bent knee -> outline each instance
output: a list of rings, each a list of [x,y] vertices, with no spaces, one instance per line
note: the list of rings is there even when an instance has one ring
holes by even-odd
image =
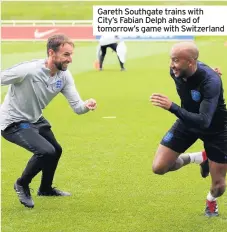
[[[152,167],[152,169],[155,174],[162,175],[166,173],[171,170],[171,169],[175,163],[177,158],[179,155],[180,154],[176,152],[169,148],[162,145],[159,145],[159,146],[156,152]]]
[[[49,156],[52,157],[56,156],[56,149],[51,145],[47,146],[41,148],[43,149],[39,149],[36,153],[38,156],[43,157]]]
[[[43,156],[56,157],[59,159],[62,153],[62,148],[59,144],[56,146],[51,145],[53,144],[48,144],[48,147],[47,145],[42,147],[43,148],[40,148],[33,153],[41,157]]]
[[[45,155],[51,156],[55,156],[56,154],[56,149],[52,146],[50,146],[44,150]]]
[[[44,153],[49,156],[58,158],[59,159],[62,153],[62,147],[58,144],[54,146],[50,146],[46,147]]]
[[[161,175],[163,175],[169,171],[166,169],[166,167],[159,165],[153,164],[152,166],[152,170],[154,174]]]

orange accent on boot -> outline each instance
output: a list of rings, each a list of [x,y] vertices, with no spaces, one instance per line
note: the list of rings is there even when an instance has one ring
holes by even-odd
[[[206,151],[202,151],[203,163],[206,159],[207,161],[207,156]]]

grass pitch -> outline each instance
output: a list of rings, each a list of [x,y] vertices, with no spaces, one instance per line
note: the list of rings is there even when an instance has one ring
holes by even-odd
[[[153,107],[149,101],[149,96],[154,92],[159,92],[168,95],[174,102],[179,103],[174,84],[168,74],[169,60],[169,52],[172,42],[128,42],[128,59],[126,64],[127,72],[121,72],[116,55],[108,49],[103,72],[96,71],[93,67],[96,43],[82,43],[76,44],[74,60],[70,67],[78,89],[83,99],[94,97],[98,103],[98,110],[84,115],[78,116],[74,114],[63,96],[58,96],[44,111],[44,115],[51,123],[57,138],[63,148],[63,154],[54,181],[54,185],[64,190],[72,192],[72,197],[66,198],[42,198],[35,196],[40,182],[40,176],[36,177],[30,186],[35,190],[32,194],[35,202],[35,208],[31,210],[25,208],[19,203],[13,188],[13,183],[21,173],[30,156],[28,152],[21,148],[2,140],[2,232],[35,232],[39,231],[52,232],[91,232],[116,232],[133,231],[137,232],[152,231],[162,232],[171,231],[225,231],[227,224],[226,195],[219,199],[220,218],[207,219],[203,215],[205,200],[210,184],[210,178],[201,179],[198,165],[190,165],[178,171],[162,176],[152,174],[151,165],[157,146],[163,136],[175,120],[174,116],[163,110]],[[11,43],[3,42],[2,47],[2,60],[3,68],[8,67],[12,64],[33,58],[43,58],[46,53],[44,43]],[[201,60],[214,67],[221,67],[223,74],[224,87],[227,88],[227,83],[225,77],[227,70],[225,61],[226,57],[226,48],[223,44],[225,38],[204,38],[197,41],[201,54]],[[197,151],[202,149],[202,145],[199,141],[189,151]],[[102,117],[114,116],[117,117],[109,120]]]
[[[197,165],[190,165],[178,171],[162,176],[152,175],[151,166],[155,151],[162,137],[175,120],[174,116],[163,110],[153,107],[149,101],[149,96],[154,92],[159,92],[168,95],[174,102],[179,103],[174,84],[169,75],[169,52],[172,42],[128,42],[128,57],[126,65],[127,71],[121,73],[116,55],[109,50],[106,57],[103,72],[94,71],[93,64],[96,57],[96,43],[76,43],[74,60],[70,67],[78,89],[83,99],[94,97],[98,103],[98,110],[84,115],[78,116],[73,113],[64,97],[60,95],[44,110],[44,116],[51,122],[53,131],[63,148],[63,153],[55,176],[54,185],[63,190],[70,191],[73,195],[68,198],[42,198],[35,196],[40,182],[40,175],[35,178],[31,185],[34,190],[32,194],[35,202],[35,208],[31,210],[25,208],[19,203],[13,188],[13,184],[22,171],[31,155],[29,152],[2,139],[2,162],[1,166],[2,180],[2,232],[161,232],[189,232],[193,231],[200,232],[225,231],[227,227],[227,199],[226,194],[218,200],[219,205],[220,217],[208,219],[203,216],[205,200],[210,184],[210,178],[202,179]],[[92,19],[92,5],[120,4],[124,5],[161,4],[160,2],[53,2],[2,2],[2,19],[26,20],[33,19],[57,20]],[[40,42],[12,43],[2,42],[2,68],[6,68],[21,61],[46,57],[45,44]],[[200,59],[211,66],[222,68],[224,88],[227,89],[227,82],[225,76],[227,72],[226,61],[227,49],[223,44],[227,38],[221,37],[201,37],[196,39],[201,53]],[[207,5],[226,4],[225,2],[183,2],[179,4]],[[188,151],[198,151],[202,149],[202,143],[198,142]],[[8,88],[2,87],[2,99]],[[116,118],[108,119],[102,117],[114,116]],[[177,3],[167,2],[162,4],[169,5]]]

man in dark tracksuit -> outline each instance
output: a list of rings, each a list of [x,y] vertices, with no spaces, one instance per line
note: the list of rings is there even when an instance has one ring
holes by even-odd
[[[181,107],[170,101],[168,97],[158,93],[152,94],[151,99],[152,104],[167,110],[176,115],[178,119],[163,138],[158,148],[153,164],[153,172],[157,174],[164,174],[169,171],[174,171],[192,162],[199,163],[205,161],[199,157],[193,157],[193,161],[190,156],[180,156],[180,154],[185,152],[197,139],[201,139],[204,143],[204,147],[206,151],[209,162],[209,166],[212,182],[210,191],[207,196],[205,214],[207,216],[218,216],[218,210],[216,198],[221,196],[225,191],[226,186],[225,179],[227,168],[227,112],[225,102],[223,96],[222,80],[215,71],[198,60],[199,51],[194,43],[186,42],[175,44],[171,51],[171,57],[170,74],[175,82],[178,94],[181,100]]]

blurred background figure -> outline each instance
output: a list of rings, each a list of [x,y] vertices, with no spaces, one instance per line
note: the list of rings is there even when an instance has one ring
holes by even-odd
[[[108,47],[112,49],[113,51],[117,53],[117,56],[120,64],[121,70],[121,71],[125,71],[124,63],[126,58],[127,48],[124,41],[117,36],[115,35],[102,35],[100,39],[97,48],[97,59],[95,63],[95,68],[101,71],[103,70],[103,64],[106,53],[106,51]]]

